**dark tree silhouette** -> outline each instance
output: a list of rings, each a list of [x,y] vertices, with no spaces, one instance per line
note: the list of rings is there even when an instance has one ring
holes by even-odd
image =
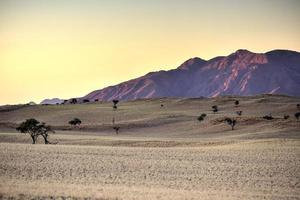
[[[290,116],[288,115],[284,115],[284,119],[286,120],[289,119]]]
[[[116,134],[120,133],[119,132],[120,127],[116,126],[113,126],[114,131],[115,129]]]
[[[50,144],[52,143],[48,141],[49,132],[50,133],[56,133],[51,129],[52,128],[44,123],[40,123],[42,124],[38,125],[39,134],[43,137],[45,145],[46,144]]]
[[[117,110],[115,109],[117,109],[117,105],[119,102],[119,100],[115,99],[113,100],[112,101],[114,105],[113,104],[113,109]]]
[[[239,100],[236,100],[235,103],[236,108],[239,104]]]
[[[163,105],[162,103],[160,106],[161,108],[165,106]]]
[[[16,129],[18,131],[22,133],[28,133],[30,136],[32,140],[32,144],[35,144],[38,137],[40,135],[44,138],[45,144],[50,144],[50,143],[47,138],[48,138],[50,132],[54,133],[50,126],[49,126],[44,123],[42,123],[37,120],[33,118],[29,119],[25,120],[27,121],[21,123]]]
[[[71,104],[76,104],[77,103],[77,99],[76,98],[72,98],[70,101]]]
[[[80,119],[76,118],[73,119],[68,122],[68,123],[73,126],[75,126],[79,125],[79,127],[82,122]]]
[[[203,121],[207,115],[204,113],[203,113],[196,119],[200,122]]]
[[[298,113],[294,113],[296,114],[294,115],[298,122],[300,117],[300,112],[296,112]]]
[[[98,102],[99,100],[100,99],[95,99],[94,102]]]
[[[219,106],[216,105],[212,106],[212,111],[215,113],[219,112],[218,111],[218,107]]]
[[[236,111],[236,114],[240,116],[242,115],[242,111]]]
[[[263,116],[263,118],[269,120],[273,120],[275,118],[273,117],[272,117],[271,113],[268,115]]]
[[[84,98],[83,103],[89,103],[91,101],[89,99],[85,99]]]
[[[224,120],[228,123],[227,124],[231,126],[232,130],[234,130],[234,126],[236,125],[236,120],[235,119],[227,118]]]
[[[300,111],[300,104],[297,104],[297,109],[299,109]]]

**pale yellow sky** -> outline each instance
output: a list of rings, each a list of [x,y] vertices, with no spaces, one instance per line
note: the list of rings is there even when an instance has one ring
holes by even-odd
[[[207,59],[221,55],[227,55],[241,48],[257,52],[264,52],[274,49],[287,49],[300,51],[300,8],[300,1],[294,0],[281,1],[277,0],[268,1],[260,0],[248,1],[226,0],[215,0],[163,1],[155,0],[151,1],[139,0],[98,1],[92,0],[83,1],[73,0],[51,1],[37,0],[19,1],[15,0],[9,1],[0,1],[0,104],[25,103],[31,101],[39,102],[44,99],[53,97],[66,98],[83,96],[92,91],[98,89],[146,74],[151,71],[164,70],[175,68],[188,59],[195,56]]]

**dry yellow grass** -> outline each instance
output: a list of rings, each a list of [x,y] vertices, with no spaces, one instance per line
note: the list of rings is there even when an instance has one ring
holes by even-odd
[[[27,199],[31,198],[46,199],[54,198],[103,199],[300,199],[300,143],[299,134],[300,126],[292,116],[300,99],[280,96],[239,97],[241,106],[234,107],[234,98],[227,97],[211,99],[177,99],[143,100],[120,103],[119,111],[113,112],[110,103],[79,105],[53,106],[39,106],[25,107],[7,112],[0,112],[1,131],[0,136],[0,199]],[[43,145],[41,139],[37,145],[32,145],[28,136],[13,131],[9,127],[29,117],[33,117],[51,124],[58,130],[49,140],[60,142],[56,145]],[[236,117],[234,110],[243,110],[243,115],[238,120],[236,130],[231,131],[229,126],[219,121],[226,116]],[[71,117],[79,117],[83,122],[83,128],[79,130],[62,130],[67,128],[66,123]],[[122,127],[119,135],[114,134],[110,124],[112,116],[116,115]],[[271,121],[264,120],[260,117],[271,112],[276,119]],[[202,113],[208,113],[207,119],[200,123],[195,119]],[[217,114],[210,113],[211,106],[217,104],[221,111]],[[283,114],[288,114],[292,117],[287,120],[282,120]],[[166,107],[159,108],[162,101]]]

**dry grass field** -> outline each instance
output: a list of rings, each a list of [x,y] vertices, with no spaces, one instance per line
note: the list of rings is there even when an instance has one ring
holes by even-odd
[[[112,110],[112,104],[104,102],[74,105],[24,106],[0,106],[0,199],[172,199],[300,199],[300,123],[295,120],[294,113],[298,112],[295,104],[300,103],[300,98],[268,95],[261,95],[254,97],[221,97],[209,99],[160,99],[120,102],[117,112]],[[53,126],[57,133],[50,136],[50,141],[59,142],[55,145],[45,145],[40,137],[38,144],[32,145],[29,136],[15,132],[13,127],[31,116]],[[74,117],[80,118],[83,122],[80,128],[72,128],[66,123]],[[224,117],[233,117],[238,120],[235,130],[223,122]],[[114,116],[121,129],[117,136],[112,129],[111,121]],[[197,118],[202,113],[208,114],[204,121],[198,123]],[[220,111],[215,114],[211,111],[211,105],[218,105]],[[274,120],[266,120],[261,117],[271,112]],[[233,104],[235,99],[241,100],[238,108]],[[241,109],[244,115],[238,116],[234,113]],[[288,120],[282,119],[285,114],[291,115]]]

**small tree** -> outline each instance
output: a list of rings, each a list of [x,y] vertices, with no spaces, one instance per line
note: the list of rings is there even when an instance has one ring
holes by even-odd
[[[45,123],[42,123],[37,120],[33,118],[29,119],[25,120],[27,121],[21,123],[16,129],[18,131],[22,133],[28,133],[32,139],[32,144],[35,144],[38,137],[40,135],[44,138],[45,144],[50,144],[50,143],[47,138],[48,138],[50,132],[54,133],[54,132],[49,125],[48,127]]]
[[[234,130],[234,126],[236,125],[236,120],[235,119],[227,118],[224,120],[228,123],[227,124],[231,126],[232,130]]]
[[[94,102],[98,102],[99,100],[100,99],[95,99]]]
[[[68,122],[68,123],[73,126],[77,126],[78,125],[79,127],[82,122],[80,119],[76,118],[73,119]]]
[[[298,122],[300,117],[300,112],[296,112],[298,113],[295,113],[294,117],[295,116],[297,120]]]
[[[300,104],[297,104],[297,109],[299,109],[300,111]]]
[[[120,133],[119,132],[120,127],[116,126],[113,126],[114,131],[115,129],[116,134]]]
[[[219,106],[216,105],[212,106],[212,111],[215,113],[219,112],[218,111],[218,107]]]
[[[240,116],[242,115],[242,111],[236,111],[236,113],[239,117]]]
[[[91,101],[89,99],[85,99],[84,98],[83,103],[89,103]]]
[[[290,116],[288,115],[284,115],[284,119],[286,120],[289,119]]]
[[[117,109],[117,105],[119,102],[119,100],[115,99],[113,101],[112,99],[113,105],[113,109],[117,110],[115,109]]]
[[[235,103],[236,108],[239,104],[239,100],[236,100]]]
[[[203,113],[196,119],[200,122],[204,120],[204,119],[207,115],[204,113]]]
[[[163,108],[164,106],[164,104],[161,104],[160,107]]]
[[[77,99],[76,98],[72,98],[70,101],[71,104],[76,104],[77,103]]]

